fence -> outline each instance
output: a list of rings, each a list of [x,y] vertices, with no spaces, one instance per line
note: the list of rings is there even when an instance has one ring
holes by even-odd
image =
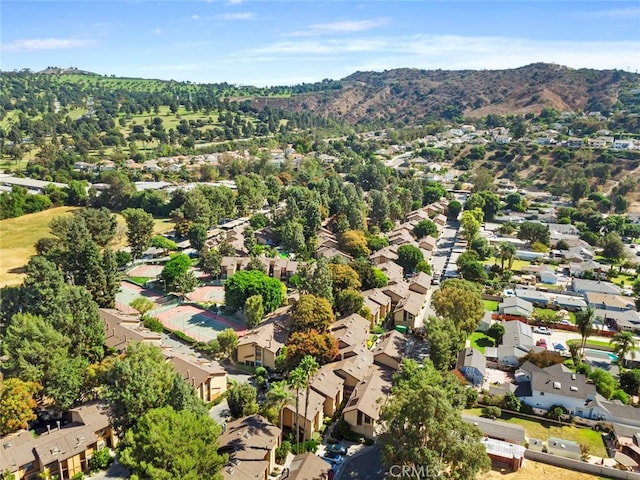
[[[629,480],[640,480],[640,474],[629,471],[620,470],[604,465],[598,465],[549,454],[528,449],[525,452],[525,458],[531,460],[552,465],[571,470],[618,479]]]

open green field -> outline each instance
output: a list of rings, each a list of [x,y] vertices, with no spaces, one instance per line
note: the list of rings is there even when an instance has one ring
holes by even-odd
[[[0,221],[0,286],[20,284],[23,277],[23,268],[31,256],[35,254],[34,244],[40,238],[49,236],[49,223],[53,217],[69,215],[76,207],[58,207],[40,212]]]
[[[498,309],[499,302],[491,300],[483,300],[484,309],[487,311],[497,311]]]
[[[558,317],[557,316],[558,311],[556,310],[545,308],[534,307],[534,312],[538,314],[539,315],[553,315],[553,316],[558,318],[558,321],[562,319]],[[574,312],[568,312],[568,316],[571,323],[575,325],[576,320]]]
[[[503,413],[499,420],[514,424],[521,425],[525,430],[527,438],[535,438],[545,441],[550,437],[555,437],[576,442],[579,444],[588,444],[591,448],[591,454],[600,457],[607,457],[606,449],[600,432],[584,428],[580,428],[573,426],[560,426],[552,422],[547,422],[543,420],[536,421],[507,413]],[[465,409],[465,413],[478,416],[482,414],[481,408]]]
[[[530,265],[530,262],[518,259],[514,259],[511,270],[515,272],[516,271],[521,271],[522,268]],[[500,265],[501,261],[498,257],[493,257],[481,262],[486,265],[491,265],[495,264]],[[505,270],[508,266],[507,261],[505,263]]]
[[[591,339],[587,339],[586,344],[586,348],[593,347],[597,348],[604,347],[611,350],[612,346],[608,341],[597,340]],[[581,343],[581,339],[571,339],[567,341],[567,344],[576,344],[580,345]]]
[[[23,268],[31,256],[36,253],[34,246],[37,240],[44,237],[51,236],[49,232],[49,224],[52,217],[70,215],[77,207],[58,207],[16,218],[0,220],[0,286],[20,284],[24,276]],[[118,224],[116,237],[112,243],[113,248],[121,248],[126,246],[126,225],[122,216],[117,214]],[[170,219],[154,219],[154,232],[161,233],[168,231],[174,227]]]

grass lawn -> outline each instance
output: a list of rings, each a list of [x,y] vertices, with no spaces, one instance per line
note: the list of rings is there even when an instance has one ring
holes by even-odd
[[[513,415],[507,413],[503,413],[499,420],[514,424],[521,425],[525,430],[527,438],[536,438],[545,441],[550,437],[555,437],[567,440],[575,441],[579,444],[586,444],[590,446],[592,455],[603,457],[607,456],[601,433],[585,428],[580,428],[573,426],[560,426],[552,422],[547,422],[543,420],[538,421]],[[478,416],[481,416],[481,408],[467,409],[465,412]]]
[[[38,239],[49,236],[49,223],[53,217],[69,215],[76,207],[57,207],[44,211],[26,215],[16,218],[0,220],[0,286],[20,284],[23,278],[23,268],[31,256],[36,253],[34,246]]]
[[[468,338],[472,347],[481,352],[484,353],[486,347],[494,347],[494,342],[492,338],[481,332],[473,332]]]
[[[637,277],[638,276],[623,274],[619,274],[617,275],[609,278],[609,282],[610,281],[615,284],[622,287],[625,286],[631,286]]]
[[[517,271],[521,271],[522,268],[531,265],[529,261],[520,260],[515,258],[512,263],[512,267],[511,270],[515,272]],[[500,265],[502,261],[498,258],[490,258],[481,263],[483,263],[488,266],[495,264]],[[507,262],[505,262],[505,269],[508,268]]]
[[[152,278],[150,277],[129,276],[127,279],[136,284],[140,286],[144,286],[146,283],[148,281]]]
[[[551,315],[556,316],[556,315],[558,311],[556,310],[545,308],[534,307],[534,312],[538,314],[539,315]],[[576,320],[575,317],[575,313],[573,312],[568,312],[568,316],[571,323],[575,325]]]
[[[110,244],[111,248],[117,249],[122,248],[127,246],[126,229],[126,223],[123,216],[116,213],[117,222],[116,235]],[[161,234],[169,231],[174,228],[174,224],[168,217],[163,219],[154,219],[154,234]]]
[[[498,309],[499,302],[490,300],[483,300],[484,308],[487,311],[497,311]]]
[[[604,341],[589,339],[587,339],[586,344],[586,348],[593,347],[606,347],[610,349],[612,348],[612,346],[608,341]],[[581,343],[581,339],[572,339],[565,342],[568,344],[575,344],[573,343],[580,345]]]

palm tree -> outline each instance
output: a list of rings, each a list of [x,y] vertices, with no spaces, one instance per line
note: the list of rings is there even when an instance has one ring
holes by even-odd
[[[306,389],[305,406],[305,422],[307,421],[308,407],[309,403],[310,383],[313,377],[317,372],[320,366],[314,356],[309,355],[305,355],[298,366],[298,368],[301,368],[305,374],[305,385]],[[305,428],[303,440],[310,440],[307,437],[307,429]]]
[[[508,269],[511,270],[514,258],[516,253],[516,246],[509,242],[500,242],[499,249],[498,253],[501,260],[501,270],[504,270],[504,263],[506,259],[508,262]]]
[[[609,343],[614,345],[614,351],[618,357],[618,364],[623,366],[626,355],[630,353],[632,359],[635,358],[636,350],[636,341],[631,331],[617,332],[612,338]]]
[[[295,389],[296,394],[295,397],[295,408],[296,412],[295,417],[296,439],[296,444],[300,443],[299,442],[299,394],[301,389],[305,386],[306,382],[306,373],[299,367],[297,367],[289,373],[289,383],[292,388]]]
[[[580,353],[584,355],[584,351],[586,344],[587,339],[591,334],[593,329],[594,313],[594,307],[586,307],[588,309],[576,312],[575,317],[576,321],[576,325],[581,335],[581,346]]]
[[[283,421],[282,419],[283,407],[292,399],[292,395],[288,385],[284,380],[280,382],[275,382],[271,384],[266,396],[266,405],[275,407],[278,411],[279,427],[282,428]]]

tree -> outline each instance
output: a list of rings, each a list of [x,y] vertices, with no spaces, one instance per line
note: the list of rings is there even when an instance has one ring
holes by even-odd
[[[277,425],[282,428],[283,423],[282,418],[282,412],[285,405],[293,399],[291,392],[285,380],[271,383],[266,395],[265,404],[265,409],[269,410],[274,407],[278,413],[277,420]],[[273,423],[276,423],[275,418]]]
[[[133,208],[128,208],[121,212],[127,224],[127,235],[128,243],[131,249],[134,260],[142,255],[142,254],[151,244],[153,233],[154,224],[152,216],[141,209]]]
[[[301,293],[307,293],[327,299],[329,302],[333,302],[333,296],[332,271],[328,261],[324,258],[320,258],[314,263],[306,263],[299,269],[300,283],[300,289]]]
[[[537,222],[526,221],[521,224],[518,233],[518,239],[528,241],[531,243],[539,242],[546,246],[550,246],[550,233],[547,225]]]
[[[167,404],[169,393],[172,391],[175,373],[172,364],[167,362],[158,347],[134,342],[128,344],[125,356],[115,360],[106,372],[104,385],[105,391],[105,398],[110,402],[114,426],[121,432],[128,430],[146,413],[151,409],[163,407]]]
[[[337,313],[338,311],[341,317],[345,317],[362,310],[364,303],[364,299],[362,295],[359,291],[352,289],[346,289],[338,292],[335,298],[335,306]]]
[[[300,362],[297,368],[301,369],[304,373],[305,377],[305,386],[306,390],[305,401],[305,410],[304,419],[308,418],[308,412],[310,389],[310,384],[311,380],[315,375],[319,369],[319,365],[317,361],[314,357],[309,355],[305,355]],[[305,429],[303,441],[304,440],[310,439],[310,431],[308,435],[306,427]]]
[[[268,276],[262,272],[255,270],[248,271],[240,271],[228,278],[224,285],[225,293],[225,304],[229,309],[237,310],[243,307],[247,298],[251,296],[258,295],[262,295],[265,313],[270,313],[280,306],[284,300],[286,288],[281,282]]]
[[[221,270],[222,256],[218,250],[212,248],[210,249],[205,248],[201,251],[200,256],[200,265],[203,271],[204,271],[214,278],[220,276]]]
[[[622,366],[627,355],[630,355],[630,358],[634,359],[636,355],[636,349],[637,347],[636,340],[632,332],[628,331],[624,331],[614,334],[609,343],[614,347],[614,351],[618,357],[618,364]]]
[[[24,381],[18,378],[9,378],[0,382],[0,436],[5,436],[15,432],[21,429],[28,429],[28,424],[37,418],[34,412],[37,404],[34,398],[35,395],[41,387],[38,383]]]
[[[296,444],[300,444],[299,429],[299,409],[300,391],[306,384],[306,376],[304,371],[300,368],[294,368],[290,373],[288,379],[290,385],[295,391],[295,422],[296,440]]]
[[[236,418],[252,415],[258,412],[257,393],[256,388],[248,383],[241,383],[235,385],[230,388],[227,395],[227,399],[231,415]]]
[[[505,330],[504,326],[500,323],[493,323],[487,331],[487,335],[494,339],[495,346],[501,345],[503,336],[504,336]]]
[[[630,370],[626,370],[620,373],[619,378],[620,387],[625,392],[630,395],[634,396],[640,394],[640,369],[634,369]]]
[[[161,277],[165,283],[167,291],[171,289],[176,289],[180,281],[188,272],[191,266],[191,259],[187,254],[179,253],[173,256],[166,264],[161,273]]]
[[[331,305],[327,299],[309,294],[302,294],[289,311],[290,321],[290,328],[292,332],[301,332],[313,329],[322,333],[326,332],[335,319]]]
[[[403,368],[403,373],[395,378],[392,394],[382,408],[380,420],[384,431],[377,437],[382,450],[383,461],[386,466],[397,465],[427,468],[430,475],[437,477],[444,474],[448,478],[460,480],[473,480],[482,472],[490,469],[490,460],[483,445],[480,441],[481,434],[477,427],[463,421],[458,407],[451,392],[432,366],[425,364],[424,368]]]
[[[246,270],[256,270],[266,274],[267,272],[267,267],[265,264],[259,257],[255,256],[251,256],[251,257],[248,263],[247,262]]]
[[[359,275],[355,270],[348,265],[331,263],[329,266],[331,273],[331,280],[333,288],[333,294],[334,298],[340,291],[347,289],[360,289],[362,285]]]
[[[255,295],[247,298],[245,302],[244,309],[244,313],[247,324],[250,329],[258,325],[262,319],[264,315],[264,309],[262,297],[261,295]]]
[[[176,242],[165,237],[161,235],[157,235],[152,238],[151,246],[155,248],[159,248],[163,250],[166,255],[170,251],[177,251],[178,247]]]
[[[50,377],[46,391],[46,395],[53,400],[54,407],[61,411],[66,411],[80,401],[81,391],[84,385],[84,375],[90,363],[85,358],[79,357],[68,357],[59,360],[53,365],[50,373]]]
[[[465,341],[465,337],[464,333],[457,329],[452,320],[441,318],[433,317],[429,319],[428,332],[428,339],[430,350],[430,355],[429,357],[436,369],[443,371],[447,371],[451,369],[456,361],[458,353],[464,346]]]
[[[439,316],[453,320],[457,328],[469,335],[477,328],[479,322],[484,314],[484,306],[481,299],[481,295],[472,291],[448,285],[444,281],[440,288],[432,295],[432,304],[435,311]]]
[[[517,250],[514,244],[505,241],[500,243],[498,249],[498,255],[501,261],[501,270],[504,270],[504,263],[506,260],[510,271],[512,268],[513,261],[515,258],[516,252]]]
[[[476,217],[473,213],[473,211],[465,210],[462,214],[461,218],[462,234],[465,239],[470,243],[478,234],[480,230],[481,223]]]
[[[471,261],[463,264],[460,268],[460,272],[462,277],[466,280],[483,283],[488,279],[488,275],[485,269],[483,264],[479,261]]]
[[[281,226],[276,228],[276,231],[280,239],[280,245],[285,251],[293,253],[299,253],[304,251],[306,245],[303,226],[297,222],[289,220],[284,222]]]
[[[606,258],[615,263],[617,263],[626,257],[624,244],[618,234],[613,232],[606,235],[602,241],[602,255]]]
[[[409,244],[399,246],[397,251],[398,257],[396,263],[402,267],[405,274],[414,272],[417,266],[420,262],[424,260],[424,256],[421,250],[417,247],[413,245]]]
[[[581,336],[581,345],[580,349],[582,355],[586,345],[587,338],[591,335],[593,328],[593,324],[595,312],[593,307],[588,307],[584,310],[582,310],[575,313],[576,326]]]
[[[413,232],[416,238],[420,239],[428,235],[433,237],[437,237],[438,233],[437,227],[433,221],[427,219],[423,219],[417,223],[414,227]]]
[[[581,177],[574,180],[571,184],[570,191],[572,200],[574,205],[577,205],[578,201],[588,195],[591,187],[588,181],[585,177]]]
[[[134,427],[126,433],[119,447],[119,461],[138,478],[155,479],[159,480],[177,478],[188,480],[197,480],[202,479],[221,480],[223,476],[219,473],[227,460],[227,456],[217,454],[218,438],[222,429],[207,415],[198,415],[187,410],[177,411],[170,407],[164,407],[151,410],[142,415]]]
[[[594,368],[588,375],[589,379],[593,382],[596,387],[598,393],[610,400],[613,396],[617,387],[617,382],[610,373],[604,370],[598,368]]]
[[[143,297],[137,297],[128,304],[140,314],[141,320],[148,312],[154,308],[154,303],[147,298]]]
[[[191,247],[200,252],[204,247],[206,243],[207,239],[207,226],[201,223],[194,223],[189,227],[188,234],[188,238],[190,242]]]
[[[338,354],[338,349],[337,342],[333,336],[328,333],[320,333],[312,328],[311,330],[292,333],[289,338],[287,345],[287,353],[285,363],[287,369],[290,370],[297,366],[305,355],[312,355],[321,364],[325,364],[331,362]]]
[[[90,234],[94,242],[101,247],[107,246],[115,236],[117,224],[117,218],[109,209],[102,207],[98,209],[92,208],[82,208],[74,211],[74,215],[82,219]]]
[[[514,192],[509,194],[505,197],[506,209],[516,211],[520,212],[525,210],[525,207],[523,198],[518,192]]]
[[[236,332],[231,328],[227,328],[222,331],[218,334],[216,338],[220,346],[222,352],[227,358],[231,358],[232,354],[236,350],[238,343],[238,336]]]
[[[366,257],[371,253],[368,247],[367,240],[363,232],[358,230],[348,230],[340,238],[340,245],[341,249],[350,255],[355,258]]]
[[[447,218],[450,220],[456,220],[462,210],[462,205],[459,201],[455,200],[453,200],[448,203],[447,208]]]
[[[500,200],[498,196],[494,193],[489,191],[481,191],[479,194],[482,198],[484,200],[484,204],[481,208],[483,212],[485,221],[493,221],[495,214],[499,211],[500,207]]]

